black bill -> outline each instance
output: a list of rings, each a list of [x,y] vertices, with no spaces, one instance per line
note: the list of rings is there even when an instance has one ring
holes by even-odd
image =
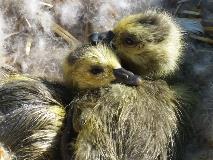
[[[114,75],[116,79],[114,82],[117,83],[121,83],[132,86],[136,86],[140,85],[142,80],[141,80],[140,76],[136,75],[131,72],[124,69],[125,68],[120,68],[118,69],[114,69]]]
[[[89,42],[93,45],[98,45],[96,44],[101,43],[110,44],[114,36],[114,33],[111,31],[107,31],[109,32],[105,32],[97,33],[99,32],[92,33],[89,37]]]

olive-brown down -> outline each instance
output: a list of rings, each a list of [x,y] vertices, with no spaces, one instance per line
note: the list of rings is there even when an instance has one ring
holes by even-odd
[[[75,110],[73,120],[75,130],[79,132],[78,136],[74,145],[75,151],[75,160],[145,160],[155,160],[159,159],[164,160],[168,160],[172,153],[174,141],[177,130],[179,118],[179,110],[178,108],[179,104],[175,92],[169,89],[168,85],[162,81],[143,81],[140,87],[129,87],[124,85],[116,84],[110,85],[109,87],[87,92],[88,93],[83,92],[76,98],[72,101],[72,105]],[[70,152],[70,157],[73,157],[72,152]],[[73,146],[72,142],[70,146]]]
[[[101,45],[95,46],[84,45],[84,46],[78,48],[66,58],[63,67],[64,79],[67,86],[81,88],[79,89],[93,88],[97,88],[103,86],[105,86],[112,82],[115,78],[113,74],[113,70],[116,69],[121,68],[120,62],[110,49],[105,46]]]
[[[8,150],[11,151],[11,156],[14,155],[17,160],[51,160],[56,160],[60,159],[60,138],[63,132],[64,124],[66,113],[69,109],[69,104],[80,89],[85,89],[97,88],[101,86],[105,86],[112,82],[115,78],[113,70],[121,68],[120,64],[118,60],[111,50],[103,46],[92,47],[88,45],[85,45],[70,53],[64,63],[64,75],[65,83],[46,80],[39,78],[33,78],[26,75],[8,75],[0,81],[0,142],[2,143],[2,147],[4,151]],[[133,76],[135,74],[129,74]]]
[[[120,20],[115,26],[113,30],[114,36],[112,42],[116,52],[121,60],[123,67],[128,69],[135,73],[143,76],[147,76],[151,78],[155,78],[164,77],[174,72],[178,66],[178,63],[180,59],[183,44],[181,31],[173,19],[166,13],[153,10],[146,11],[146,12],[128,16]]]
[[[15,159],[20,160],[31,160],[52,159],[58,155],[54,153],[60,153],[57,147],[59,144],[59,139],[61,132],[65,116],[65,107],[63,103],[68,101],[62,98],[66,96],[63,94],[66,89],[63,85],[52,82],[45,81],[45,80],[21,76],[15,75],[17,76],[12,76],[5,80],[0,82],[0,115],[0,142],[14,155]],[[71,93],[69,96],[72,97]]]

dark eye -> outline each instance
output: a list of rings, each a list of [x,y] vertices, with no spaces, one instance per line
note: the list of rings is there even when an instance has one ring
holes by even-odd
[[[128,45],[132,45],[136,43],[134,41],[131,37],[127,37],[124,39],[124,43]]]
[[[92,66],[90,70],[90,74],[91,73],[95,75],[97,75],[103,73],[104,71],[103,67],[99,66]]]
[[[155,25],[156,24],[154,20],[148,19],[146,20],[141,20],[140,23],[142,24]]]
[[[160,18],[160,17],[155,16],[152,16],[148,17],[144,17],[141,19],[139,19],[139,23],[143,25],[154,25],[154,26],[159,24]]]

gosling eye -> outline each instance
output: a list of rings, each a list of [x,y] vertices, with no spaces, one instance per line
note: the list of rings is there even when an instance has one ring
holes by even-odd
[[[157,19],[153,18],[147,18],[139,20],[139,23],[143,25],[146,25],[144,24],[149,25],[156,25],[157,23]]]
[[[98,75],[104,72],[104,68],[100,66],[92,66],[90,70],[90,74],[91,73],[94,75]]]
[[[133,38],[129,37],[125,37],[127,38],[124,38],[124,44],[129,45],[130,46],[135,44],[135,40],[134,42]]]

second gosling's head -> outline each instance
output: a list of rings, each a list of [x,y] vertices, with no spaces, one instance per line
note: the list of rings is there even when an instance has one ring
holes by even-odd
[[[153,11],[150,10],[143,13],[132,15],[125,17],[118,22],[112,31],[106,32],[107,36],[103,36],[103,32],[99,37],[106,37],[106,42],[110,42],[114,47],[115,51],[121,59],[121,61],[128,65],[127,66],[128,69],[132,67],[134,68],[132,71],[141,75],[146,76],[160,77],[165,76],[172,72],[176,69],[179,58],[181,54],[182,46],[182,37],[181,32],[179,28],[176,24],[174,20],[170,16],[170,15],[164,12]]]
[[[79,48],[78,48],[73,52],[69,54],[65,61],[63,66],[64,78],[65,82],[68,86],[75,87],[80,89],[95,88],[106,86],[112,82],[118,82],[123,83],[129,85],[139,85],[140,81],[140,80],[139,76],[133,74],[133,73],[126,70],[122,68],[119,61],[115,55],[110,49],[103,45],[92,46],[88,45],[85,45]]]

